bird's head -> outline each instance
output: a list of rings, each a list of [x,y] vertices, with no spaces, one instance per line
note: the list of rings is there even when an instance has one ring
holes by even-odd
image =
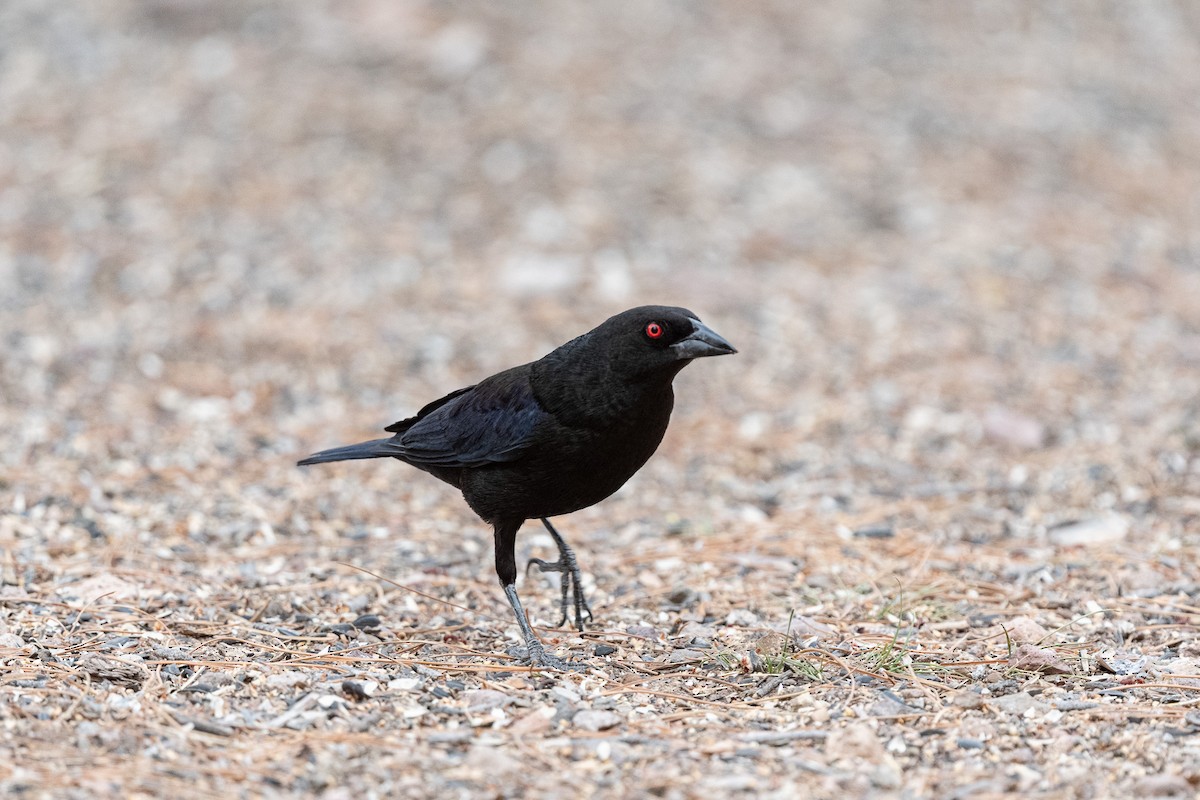
[[[673,375],[692,360],[697,358],[737,353],[736,349],[726,340],[699,320],[696,314],[684,308],[665,306],[641,306],[621,313],[604,322],[593,334],[600,334],[615,369],[632,375],[662,373]]]
[[[679,370],[696,358],[737,353],[736,348],[700,321],[694,313],[684,308],[664,306],[643,306],[628,310],[608,319],[596,328],[563,345],[531,365],[531,379],[535,395],[543,407],[566,423],[595,427],[611,425],[638,412],[637,408],[650,399],[656,411],[665,408],[668,415],[671,407],[670,384]]]

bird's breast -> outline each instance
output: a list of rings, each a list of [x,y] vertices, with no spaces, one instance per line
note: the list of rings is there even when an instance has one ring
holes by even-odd
[[[462,484],[464,498],[487,521],[503,516],[529,519],[567,514],[598,503],[618,490],[644,465],[660,444],[669,422],[672,404],[664,403],[646,404],[635,413],[622,415],[605,427],[554,425],[546,436],[514,462],[465,472]]]

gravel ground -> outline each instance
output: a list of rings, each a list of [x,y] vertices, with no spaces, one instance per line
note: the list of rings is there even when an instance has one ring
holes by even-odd
[[[1192,797],[1200,785],[1200,308],[1200,11],[1194,3],[751,3],[143,2],[6,0],[0,21],[0,792],[21,797],[797,797]],[[347,464],[299,471],[293,461],[318,448],[369,437],[436,396],[544,352],[623,308],[653,301],[689,306],[742,350],[681,374],[675,420],[657,457],[614,499],[560,521],[581,559],[597,625],[584,635],[557,627],[555,576],[528,575],[521,592],[552,649],[589,667],[571,675],[529,672],[505,655],[518,636],[492,573],[489,532],[445,485],[396,463]],[[519,544],[520,557],[552,554],[551,540],[531,524]]]

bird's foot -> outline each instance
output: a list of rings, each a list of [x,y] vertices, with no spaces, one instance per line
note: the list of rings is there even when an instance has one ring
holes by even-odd
[[[515,614],[517,623],[525,642],[525,648],[513,648],[510,653],[518,658],[525,664],[535,667],[543,667],[560,671],[582,670],[586,666],[561,659],[546,652],[544,647],[535,634],[521,605],[514,583],[504,583],[504,591]]]
[[[544,646],[537,642],[533,642],[523,647],[515,647],[509,650],[509,654],[519,659],[523,665],[535,667],[543,667],[564,672],[573,671],[582,671],[586,665],[576,662],[565,660],[546,652]]]
[[[532,566],[537,565],[542,572],[557,572],[561,574],[561,594],[560,607],[563,616],[556,627],[561,627],[567,623],[573,606],[576,629],[580,631],[584,631],[584,616],[590,623],[593,619],[593,615],[582,588],[580,571],[572,552],[568,548],[556,562],[547,562],[541,559],[533,558],[527,562],[526,575]]]

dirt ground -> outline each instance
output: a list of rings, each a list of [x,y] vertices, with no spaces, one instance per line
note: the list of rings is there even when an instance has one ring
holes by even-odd
[[[16,797],[872,797],[1193,797],[1200,786],[1200,99],[1200,7],[1193,3],[753,2],[648,3],[246,2],[6,0],[0,11],[0,793]],[[533,673],[507,655],[519,637],[492,571],[489,531],[448,487],[397,462],[294,467],[309,451],[366,438],[445,392],[541,354],[622,309],[655,301],[688,306],[742,350],[682,372],[673,424],[656,458],[613,499],[559,521],[581,560],[596,622],[584,635],[559,627],[555,576],[528,574],[521,594],[552,650],[586,665],[575,674]],[[530,523],[517,546],[521,559],[552,555],[552,540]]]

